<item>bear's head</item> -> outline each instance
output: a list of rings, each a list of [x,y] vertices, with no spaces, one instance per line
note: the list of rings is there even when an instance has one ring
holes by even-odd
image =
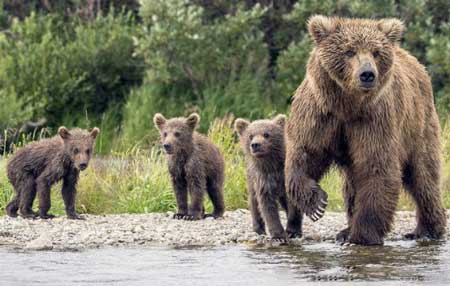
[[[378,91],[389,79],[390,73],[394,60],[394,49],[400,42],[404,29],[404,25],[400,20],[394,19],[383,19],[379,20],[339,18],[316,15],[310,18],[308,24],[309,33],[315,44],[315,52],[321,65],[335,82],[346,91],[357,92],[361,91],[367,93]]]
[[[95,127],[89,132],[78,128],[70,130],[63,126],[58,129],[59,136],[63,139],[65,151],[71,159],[74,167],[81,171],[85,170],[88,166],[90,160],[92,156],[94,147],[95,139],[100,132],[99,128]]]
[[[162,144],[165,152],[170,155],[185,151],[192,146],[193,138],[193,134],[200,120],[199,114],[194,113],[190,115],[186,118],[178,118],[166,119],[161,113],[156,113],[153,120],[156,128],[159,130]]]
[[[234,126],[235,130],[239,135],[241,143],[245,153],[255,158],[263,158],[275,155],[275,158],[281,154],[284,154],[284,128],[286,119],[285,115],[277,115],[274,119],[270,120],[265,119],[252,122],[239,118],[235,120]]]

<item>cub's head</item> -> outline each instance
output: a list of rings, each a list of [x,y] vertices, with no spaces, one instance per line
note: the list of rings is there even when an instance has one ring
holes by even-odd
[[[284,153],[284,128],[286,119],[285,115],[279,115],[271,120],[257,120],[252,122],[239,118],[234,122],[234,127],[240,138],[241,143],[245,153],[257,158],[263,158],[275,154]]]
[[[166,119],[161,113],[156,113],[153,120],[156,127],[159,130],[162,144],[165,152],[170,155],[175,154],[179,152],[184,150],[192,144],[193,134],[200,120],[199,114],[194,113],[190,115],[186,118],[178,118]]]
[[[321,65],[327,72],[332,79],[338,83],[343,89],[353,91],[362,91],[368,93],[379,90],[382,85],[388,80],[393,63],[395,46],[399,44],[404,30],[404,25],[399,19],[386,19],[378,20],[360,19],[332,18],[318,15],[310,18],[308,24],[309,33],[315,44],[315,50]]]
[[[59,136],[63,139],[65,151],[70,157],[73,163],[74,167],[81,171],[85,170],[88,166],[90,160],[92,156],[94,147],[95,139],[100,132],[99,128],[95,127],[90,132],[78,128],[70,130],[63,126],[58,129]]]

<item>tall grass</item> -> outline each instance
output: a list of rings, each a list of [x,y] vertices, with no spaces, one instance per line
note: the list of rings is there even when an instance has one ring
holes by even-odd
[[[177,209],[164,156],[159,146],[156,145],[149,150],[143,150],[139,147],[131,148],[125,151],[113,152],[108,156],[94,158],[89,169],[81,174],[78,188],[77,207],[79,212],[96,214],[113,213],[137,213],[160,212]],[[244,158],[232,128],[233,117],[229,116],[223,119],[215,119],[208,132],[208,136],[221,149],[226,161],[225,201],[228,210],[247,207],[245,168]],[[341,193],[342,181],[338,170],[334,168],[321,180],[321,185],[329,195],[328,211],[343,211],[344,207]],[[450,125],[446,125],[443,132],[444,151],[442,188],[444,195],[445,206],[450,209]],[[13,190],[6,177],[6,156],[0,158],[0,210],[4,208],[13,195]],[[52,212],[58,214],[64,214],[64,208],[59,191],[53,191]],[[406,195],[402,195],[398,206],[398,210],[411,210],[415,207]],[[211,203],[207,200],[207,209],[211,211]],[[58,185],[53,188],[57,190],[62,186]]]

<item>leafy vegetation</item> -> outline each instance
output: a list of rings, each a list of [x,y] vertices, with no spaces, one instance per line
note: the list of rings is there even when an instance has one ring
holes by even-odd
[[[397,17],[403,20],[407,28],[402,45],[425,65],[432,78],[436,103],[445,131],[444,187],[448,206],[450,163],[448,148],[450,131],[446,123],[450,109],[450,3],[446,0],[367,0],[313,1],[285,0],[281,1],[247,0],[224,1],[220,0],[70,0],[28,1],[0,0],[0,132],[29,120],[47,119],[51,131],[61,125],[87,127],[99,126],[102,130],[97,143],[97,152],[102,155],[81,180],[79,202],[85,212],[140,212],[173,209],[174,204],[163,159],[156,144],[157,134],[152,122],[153,113],[161,112],[168,117],[185,115],[193,111],[199,112],[202,118],[200,131],[206,133],[223,148],[227,162],[227,204],[230,208],[245,207],[245,183],[243,159],[230,128],[232,116],[254,119],[288,112],[291,95],[304,77],[306,65],[312,45],[307,34],[306,21],[313,14],[376,18]],[[339,173],[334,169],[321,183],[330,195],[331,209],[342,210]],[[11,195],[11,188],[5,177],[5,157],[0,164],[0,209]],[[57,200],[56,209],[62,210],[61,201]],[[409,208],[404,199],[401,208]]]

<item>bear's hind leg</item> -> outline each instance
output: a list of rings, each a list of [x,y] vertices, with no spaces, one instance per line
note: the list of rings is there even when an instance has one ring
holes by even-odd
[[[23,218],[37,218],[37,213],[33,212],[32,207],[34,200],[36,196],[36,186],[34,178],[31,176],[24,176],[17,185],[18,197],[18,206],[20,214]]]
[[[434,239],[440,239],[445,232],[446,222],[446,212],[442,200],[441,193],[439,187],[439,171],[440,173],[439,156],[437,153],[430,152],[420,153],[421,157],[417,158],[409,165],[405,168],[404,175],[405,188],[412,197],[416,204],[417,226],[414,232],[404,235],[408,239],[419,239],[423,238]]]
[[[207,189],[208,195],[212,203],[214,208],[213,212],[210,216],[217,218],[222,217],[225,211],[225,207],[223,193],[223,180],[219,180],[215,179],[217,180],[208,180]]]

